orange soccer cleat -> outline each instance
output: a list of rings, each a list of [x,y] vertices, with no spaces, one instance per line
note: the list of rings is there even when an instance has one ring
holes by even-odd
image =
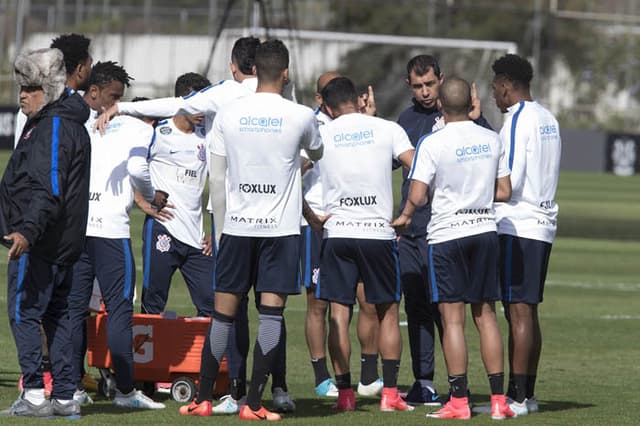
[[[200,416],[212,416],[212,401],[202,401],[201,403],[197,403],[195,399],[188,405],[184,405],[179,408],[179,412],[181,415]]]
[[[281,416],[279,414],[271,412],[266,410],[262,405],[259,410],[253,410],[247,405],[243,405],[239,413],[239,418],[242,420],[258,420],[277,421],[281,420]]]

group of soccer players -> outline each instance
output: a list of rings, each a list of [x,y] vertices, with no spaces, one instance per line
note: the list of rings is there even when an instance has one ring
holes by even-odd
[[[142,312],[161,313],[166,306],[172,274],[180,268],[199,316],[212,317],[202,354],[198,393],[193,402],[180,408],[182,415],[208,416],[218,413],[237,413],[244,420],[277,420],[296,408],[286,386],[286,330],[283,314],[288,296],[300,293],[300,277],[307,290],[308,311],[305,329],[318,396],[337,397],[336,411],[352,411],[357,405],[350,372],[349,327],[356,299],[360,306],[358,324],[362,366],[357,392],[362,395],[381,395],[380,411],[412,411],[415,405],[443,405],[428,417],[462,419],[471,418],[467,381],[467,353],[464,330],[467,303],[481,338],[482,357],[491,388],[490,417],[501,420],[539,410],[534,392],[541,344],[537,307],[540,302],[557,219],[556,191],[560,152],[559,125],[553,116],[531,98],[529,87],[534,71],[524,58],[509,54],[494,61],[493,97],[506,119],[499,135],[482,116],[474,87],[459,77],[444,77],[435,58],[423,54],[408,61],[406,81],[413,95],[412,104],[396,122],[376,117],[372,88],[362,96],[350,79],[329,71],[318,78],[317,111],[283,98],[282,92],[289,80],[289,53],[282,41],[244,37],[234,43],[230,67],[233,78],[211,85],[205,77],[189,72],[176,81],[175,97],[134,102],[118,102],[132,79],[116,62],[99,62],[91,67],[87,38],[71,34],[61,49],[70,63],[68,85],[72,90],[85,90],[84,99],[93,112],[85,127],[91,136],[92,156],[86,247],[75,267],[69,302],[73,341],[72,373],[76,391],[64,414],[80,414],[80,405],[92,402],[82,385],[87,307],[94,279],[98,282],[108,315],[107,335],[116,381],[115,405],[136,408],[165,408],[134,388],[132,341],[133,292],[135,280],[128,214],[134,200],[147,215],[144,226]],[[402,348],[398,305],[404,292],[414,384],[405,395],[396,388]],[[439,330],[449,378],[450,396],[440,399],[433,382],[435,329]],[[253,288],[259,321],[248,391],[246,362],[249,346],[247,294]],[[505,396],[503,348],[494,302],[503,301],[509,326],[509,389]],[[224,354],[229,365],[230,393],[214,406],[212,389]],[[208,175],[213,229],[205,238],[201,198]],[[394,220],[392,170],[403,166],[402,203]],[[24,387],[25,415],[39,415],[43,399],[38,391]],[[262,406],[262,393],[271,375],[274,411]],[[86,80],[72,87],[72,76],[84,69]],[[326,340],[335,375],[332,380],[326,364]],[[382,378],[378,377],[378,353],[382,360]],[[152,128],[143,119],[161,119]]]

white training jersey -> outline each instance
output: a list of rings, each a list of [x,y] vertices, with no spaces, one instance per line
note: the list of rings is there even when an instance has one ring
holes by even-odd
[[[320,173],[320,164],[316,161],[312,168],[307,171],[303,176],[303,192],[305,200],[314,213],[318,215],[324,215],[322,187]],[[318,108],[315,111],[316,120],[320,129],[325,124],[331,122],[331,118]],[[302,226],[308,225],[306,221],[303,217],[301,222]],[[301,156],[308,158],[305,152],[301,151]]]
[[[448,122],[443,129],[423,137],[419,142],[409,178],[428,184],[432,215],[427,228],[427,240],[433,244],[487,232],[496,231],[496,226],[493,205],[496,179],[510,175],[503,147],[499,135],[493,131],[480,126],[471,121]]]
[[[256,93],[228,103],[216,116],[213,127],[214,142],[210,153],[227,157],[227,185],[226,210],[223,233],[238,236],[273,237],[299,234],[302,199],[300,167],[300,149],[318,150],[322,145],[313,111],[305,106],[296,104],[272,93]]]
[[[93,111],[85,125],[91,138],[91,159],[89,211],[86,236],[109,238],[130,238],[129,219],[128,213],[134,200],[134,188],[138,189],[147,200],[153,199],[154,190],[150,180],[147,159],[148,147],[153,137],[153,128],[139,119],[127,116],[116,117],[109,123],[104,136],[92,129],[98,112]]]
[[[169,233],[178,240],[199,250],[202,246],[201,241],[204,235],[202,207],[202,196],[207,176],[207,154],[204,135],[204,128],[200,126],[196,127],[194,133],[185,133],[178,128],[172,118],[158,123],[155,130],[155,137],[149,149],[149,166],[152,182],[154,187],[169,193],[169,202],[175,206],[171,211],[175,217],[162,223]]]
[[[393,210],[392,165],[400,154],[414,149],[405,131],[397,123],[359,113],[352,113],[340,116],[331,122],[320,127],[324,148],[323,158],[319,161],[323,191],[323,200],[324,210],[330,217],[324,226],[324,238],[357,238],[387,240],[395,238],[395,230],[390,226]]]
[[[505,115],[505,121],[500,133],[505,149],[505,153],[511,173],[512,197],[508,203],[496,203],[495,208],[499,234],[507,234],[552,243],[556,235],[558,208],[555,197],[558,182],[561,152],[561,141],[558,121],[549,111],[536,102],[523,101],[510,107]]]

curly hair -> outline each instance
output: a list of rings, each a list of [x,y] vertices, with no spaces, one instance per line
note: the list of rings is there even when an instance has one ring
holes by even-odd
[[[134,80],[125,70],[123,67],[112,61],[108,61],[104,62],[97,62],[92,68],[90,77],[87,85],[96,85],[101,87],[113,81],[120,81],[125,87],[130,87],[130,81]]]
[[[174,96],[185,96],[192,92],[196,92],[201,90],[211,85],[210,81],[205,77],[201,75],[196,73],[191,72],[182,75],[177,78],[175,84],[174,92]]]
[[[80,34],[70,33],[72,34],[63,34],[52,40],[50,48],[56,48],[63,52],[64,62],[67,75],[71,75],[79,64],[86,62],[89,57],[89,53],[90,39]]]
[[[493,63],[492,68],[497,78],[498,77],[503,77],[515,83],[528,88],[533,77],[533,69],[531,63],[523,57],[513,54],[508,54],[499,58]]]

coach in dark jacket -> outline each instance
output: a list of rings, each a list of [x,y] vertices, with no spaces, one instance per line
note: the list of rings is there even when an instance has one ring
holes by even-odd
[[[56,49],[43,49],[19,55],[14,65],[16,81],[20,87],[20,108],[29,117],[19,142],[9,161],[0,185],[0,206],[5,245],[9,245],[8,292],[8,309],[11,326],[17,346],[24,390],[16,402],[2,414],[34,416],[75,415],[80,413],[79,405],[72,400],[76,385],[71,381],[70,332],[67,299],[71,283],[72,265],[78,258],[83,247],[88,210],[90,155],[90,139],[83,125],[89,115],[89,107],[79,95],[65,88],[66,77],[62,53]],[[44,399],[43,378],[40,371],[41,349],[40,323],[46,332],[54,384],[50,400]]]

